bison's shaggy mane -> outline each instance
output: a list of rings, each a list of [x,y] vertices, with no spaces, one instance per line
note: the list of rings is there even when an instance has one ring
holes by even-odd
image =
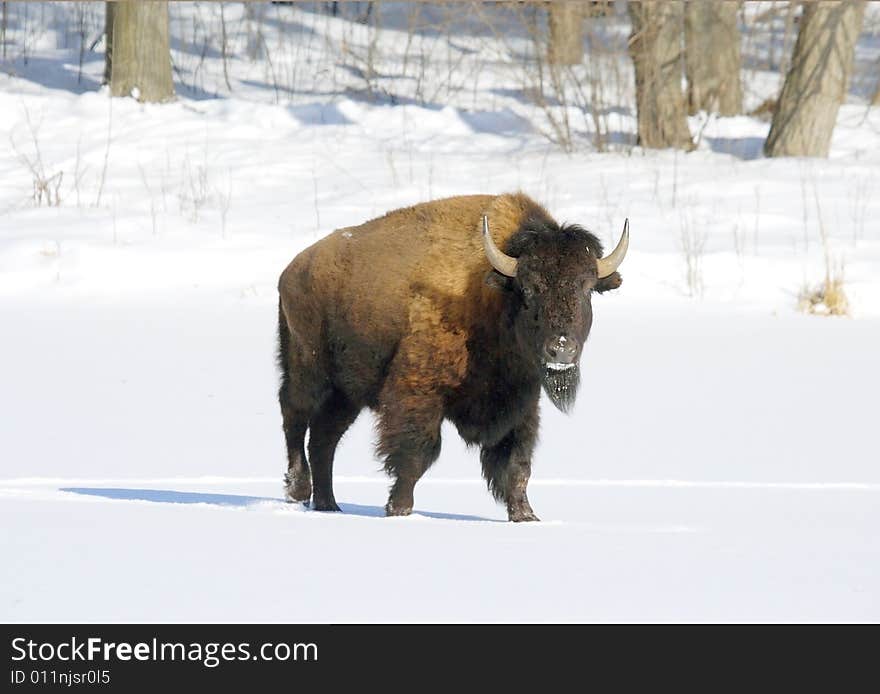
[[[506,253],[514,257],[518,257],[530,249],[535,243],[540,241],[541,236],[555,235],[562,241],[578,242],[585,243],[594,257],[601,258],[604,254],[603,246],[597,236],[578,224],[559,224],[551,218],[543,216],[530,215],[521,222],[520,226],[508,241]]]

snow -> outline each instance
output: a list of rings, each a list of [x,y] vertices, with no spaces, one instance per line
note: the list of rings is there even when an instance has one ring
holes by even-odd
[[[75,481],[27,484],[3,491],[3,509],[28,520],[28,534],[13,533],[3,547],[19,568],[4,581],[6,619],[52,619],[61,616],[98,621],[380,621],[767,620],[865,620],[875,617],[877,575],[874,533],[878,488],[727,487],[723,484],[689,488],[655,482],[583,484],[561,479],[532,483],[531,496],[537,508],[557,510],[539,524],[502,523],[483,486],[475,479],[422,482],[418,490],[421,512],[408,518],[381,518],[385,487],[382,481],[342,477],[337,484],[344,514],[333,515],[305,512],[278,500],[278,479]]]
[[[182,47],[175,48],[177,102],[146,106],[99,90],[102,54],[89,54],[77,83],[78,44],[65,45],[63,18],[21,27],[23,7],[10,3],[13,31],[32,31],[29,62],[15,56],[0,76],[0,142],[10,143],[0,160],[0,514],[0,619],[7,621],[877,621],[880,617],[880,472],[876,451],[880,331],[880,109],[866,107],[863,78],[840,113],[829,160],[766,160],[760,151],[769,123],[752,117],[692,119],[692,133],[705,126],[697,152],[593,151],[587,134],[571,156],[547,141],[545,115],[513,95],[506,55],[526,40],[512,32],[506,42],[479,34],[484,50],[442,56],[467,74],[487,59],[476,85],[422,103],[408,80],[383,69],[377,81],[402,98],[371,101],[345,83],[349,72],[314,65],[330,82],[322,89],[284,91],[261,76],[268,62],[238,54],[228,62],[233,92],[224,91],[222,59],[210,52],[200,67]],[[633,231],[621,289],[594,299],[594,326],[581,363],[581,393],[568,417],[542,402],[542,427],[529,494],[541,524],[508,524],[480,478],[478,457],[445,425],[441,457],[417,487],[412,517],[382,518],[389,483],[373,454],[372,417],[363,412],[336,454],[336,495],[344,514],[321,514],[282,502],[284,460],[274,361],[278,274],[296,253],[331,231],[418,201],[452,194],[526,190],[561,220],[581,222],[613,245],[627,216]],[[318,60],[327,41],[357,40],[367,29],[347,20],[276,6],[267,10],[311,38],[299,51],[279,56],[275,24],[265,25],[275,71],[285,76],[303,55]],[[796,312],[797,293],[825,277],[820,218],[834,263],[843,263],[851,318],[821,318]],[[33,201],[33,167],[50,177],[62,171],[58,206]],[[777,88],[773,72],[747,68],[756,105]],[[179,5],[173,26],[184,37],[188,18],[216,12],[210,5]],[[869,67],[877,56],[876,30],[864,32],[857,59]],[[382,42],[392,66],[406,28],[392,24]],[[612,121],[626,142],[635,124],[625,107]],[[432,52],[447,41],[428,32],[418,37]],[[625,30],[611,19],[608,33],[625,38]]]

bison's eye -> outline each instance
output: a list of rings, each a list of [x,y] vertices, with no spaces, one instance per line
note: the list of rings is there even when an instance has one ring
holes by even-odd
[[[522,286],[522,296],[526,301],[530,301],[534,296],[534,291],[531,287],[527,286]]]

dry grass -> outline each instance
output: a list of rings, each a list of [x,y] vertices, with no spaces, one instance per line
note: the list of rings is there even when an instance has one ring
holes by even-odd
[[[704,291],[702,264],[707,236],[704,225],[695,221],[692,215],[697,203],[695,198],[690,198],[679,214],[680,230],[680,246],[685,263],[685,278],[688,295],[693,298],[702,298]]]
[[[31,174],[33,189],[32,199],[35,206],[61,206],[60,190],[63,179],[63,171],[60,170],[50,174],[43,161],[38,134],[40,123],[33,123],[28,108],[24,107],[26,125],[33,145],[33,154],[19,148],[12,132],[9,136],[11,147],[17,158],[28,170]]]
[[[823,283],[817,286],[804,286],[798,294],[798,310],[814,315],[829,316],[850,316],[850,305],[844,289],[844,282],[842,273],[835,277],[827,277]]]
[[[850,316],[850,310],[849,301],[844,288],[844,265],[843,261],[836,262],[832,255],[828,236],[823,219],[818,192],[815,181],[813,181],[813,189],[817,220],[822,243],[825,266],[825,277],[823,282],[817,286],[804,285],[798,295],[798,310],[814,315],[831,316]]]

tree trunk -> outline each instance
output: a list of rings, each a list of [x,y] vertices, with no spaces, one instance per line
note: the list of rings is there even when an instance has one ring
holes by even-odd
[[[583,60],[583,11],[579,3],[560,0],[553,0],[549,6],[549,37],[548,58],[551,63],[562,65],[571,65],[580,64]]]
[[[738,3],[721,0],[705,0],[687,3],[685,15],[686,69],[688,84],[688,110],[691,115],[702,110],[728,116],[739,114],[742,108],[742,91],[740,73],[740,36],[737,23]]]
[[[784,75],[787,74],[790,64],[792,51],[791,44],[794,31],[795,17],[800,3],[793,0],[788,3],[785,19],[782,52],[779,67],[780,74]]]
[[[112,72],[112,48],[114,12],[115,2],[106,1],[105,3],[105,63],[103,80],[103,84],[110,84]]]
[[[810,3],[805,7],[789,71],[786,77],[764,149],[766,156],[812,156],[827,157],[831,139],[839,108],[845,97],[852,68],[855,45],[860,31],[865,7],[864,1],[849,1],[843,2],[822,2]]]
[[[110,68],[111,96],[134,96],[139,102],[164,102],[174,97],[169,45],[168,2],[140,1],[116,2],[113,11],[112,39],[109,43],[112,48]]]
[[[645,148],[676,147],[691,150],[693,146],[686,119],[685,102],[681,84],[683,68],[682,41],[683,3],[679,1],[671,2],[629,2],[628,9],[632,25],[629,49],[635,70],[638,131],[638,143]]]

